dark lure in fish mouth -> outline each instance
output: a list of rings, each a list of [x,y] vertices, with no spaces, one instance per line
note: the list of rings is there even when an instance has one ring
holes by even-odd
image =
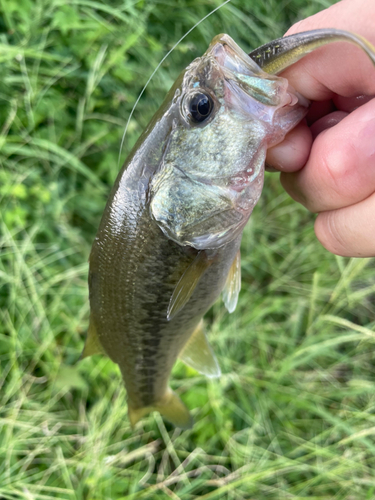
[[[169,376],[177,357],[208,377],[220,376],[220,367],[202,329],[202,318],[221,293],[228,312],[234,312],[241,285],[240,248],[242,232],[261,193],[267,148],[278,143],[307,114],[308,102],[290,86],[287,80],[276,75],[315,48],[330,42],[345,40],[359,45],[375,63],[375,49],[363,38],[343,31],[326,29],[302,33],[270,42],[247,55],[227,34],[215,37],[205,54],[191,63],[182,73],[133,149],[119,174],[108,200],[90,256],[90,325],[82,358],[97,353],[105,354],[120,367],[127,392],[129,417],[132,426],[154,409],[177,426],[186,428],[193,424],[189,412],[177,395],[169,387]]]

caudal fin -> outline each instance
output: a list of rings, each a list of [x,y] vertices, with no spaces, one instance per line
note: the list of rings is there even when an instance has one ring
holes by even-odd
[[[128,412],[129,418],[132,428],[136,425],[136,423],[149,413],[153,411],[157,411],[165,418],[174,425],[183,429],[191,428],[193,424],[193,420],[187,408],[178,396],[170,389],[169,389],[166,395],[161,402],[149,407],[137,408],[133,408],[129,402]]]

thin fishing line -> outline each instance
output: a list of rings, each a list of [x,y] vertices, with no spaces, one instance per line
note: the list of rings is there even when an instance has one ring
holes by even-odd
[[[130,114],[122,137],[118,159],[118,167],[120,162],[123,145],[130,121],[132,117],[136,107],[139,101],[150,82],[159,68],[166,59],[181,42],[185,38],[202,22],[206,20],[211,15],[231,1],[232,0],[226,0],[226,1],[214,9],[199,21],[183,35],[167,53],[162,59],[150,76],[142,90],[139,95],[132,109]]]

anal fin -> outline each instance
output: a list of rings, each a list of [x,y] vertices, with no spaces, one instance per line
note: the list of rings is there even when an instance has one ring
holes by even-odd
[[[85,343],[83,351],[79,359],[83,359],[92,355],[97,354],[106,354],[101,344],[100,343],[94,323],[90,316],[90,322]]]
[[[204,251],[200,251],[194,260],[184,273],[177,284],[172,294],[167,313],[168,320],[171,320],[187,303],[194,291],[200,279],[211,264],[213,261],[208,259]]]
[[[185,345],[179,356],[182,361],[196,370],[200,373],[205,375],[210,378],[219,377],[221,373],[220,367],[215,355],[207,339],[203,329],[203,321],[201,320],[198,326]]]
[[[223,288],[222,296],[225,306],[229,313],[233,313],[237,305],[238,297],[241,287],[241,260],[240,249],[236,255],[234,259],[229,272],[227,278],[224,289]]]

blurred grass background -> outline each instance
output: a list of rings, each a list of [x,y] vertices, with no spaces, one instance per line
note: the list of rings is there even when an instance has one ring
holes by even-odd
[[[362,500],[375,498],[375,414],[374,381],[375,272],[372,259],[345,259],[328,254],[313,237],[313,216],[288,198],[280,187],[276,174],[267,175],[264,192],[245,232],[242,253],[242,291],[236,312],[229,316],[219,301],[206,318],[210,336],[224,373],[220,380],[210,381],[183,365],[176,364],[171,383],[192,411],[196,421],[194,428],[183,432],[164,423],[157,414],[147,417],[132,433],[127,418],[126,397],[117,367],[105,358],[94,357],[77,364],[88,322],[87,259],[109,190],[118,172],[118,151],[128,115],[141,89],[163,56],[187,30],[222,2],[218,0],[144,1],[122,0],[0,0],[0,305],[0,498],[10,500],[197,499],[329,499]],[[233,0],[198,26],[164,62],[140,100],[130,124],[122,156],[122,161],[180,71],[194,58],[204,52],[213,35],[226,31],[247,51],[283,34],[292,23],[331,5],[331,0]]]

